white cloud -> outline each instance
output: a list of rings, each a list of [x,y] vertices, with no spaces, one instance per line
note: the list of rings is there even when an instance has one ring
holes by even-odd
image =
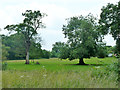
[[[52,44],[54,44],[56,42],[63,41],[61,42],[66,42],[67,40],[68,39],[64,38],[63,32],[60,30],[50,30],[44,29],[40,31],[38,32],[40,32],[40,36],[41,36],[43,41],[42,44],[43,44],[42,48],[44,49],[51,50],[52,48]]]
[[[47,28],[42,31],[40,31],[45,43],[43,46],[43,48],[45,48],[49,50],[51,49],[53,43],[55,43],[57,41],[67,41],[64,39],[64,35],[62,33],[62,25],[65,24],[65,19],[76,15],[86,15],[90,13],[94,14],[95,16],[97,13],[98,17],[101,11],[100,9],[108,3],[115,3],[119,1],[117,0],[1,0],[0,7],[0,21],[1,19],[0,25],[0,29],[1,27],[3,31],[3,29],[4,27],[9,24],[15,24],[21,22],[23,18],[21,14],[24,12],[28,9],[36,10],[40,10],[42,12],[47,14],[48,16],[43,19],[43,21],[46,25]],[[114,42],[114,40],[108,38],[105,40],[109,42],[106,43],[112,42]],[[6,33],[6,31],[5,31],[0,32],[1,33]],[[114,45],[112,43],[110,44]],[[110,35],[109,37],[111,37]]]
[[[112,35],[108,35],[110,34],[106,35],[104,41],[107,45],[114,46],[116,45],[114,38],[113,39]]]

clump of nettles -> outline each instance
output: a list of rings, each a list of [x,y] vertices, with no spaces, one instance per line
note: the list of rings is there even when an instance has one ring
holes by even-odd
[[[7,62],[4,62],[2,65],[2,70],[6,70],[8,65]]]

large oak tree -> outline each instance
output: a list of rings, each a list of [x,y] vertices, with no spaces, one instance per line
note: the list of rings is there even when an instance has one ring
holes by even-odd
[[[65,35],[66,38],[68,38],[68,43],[70,48],[69,51],[70,49],[70,54],[68,58],[71,60],[77,58],[75,59],[79,59],[79,63],[80,65],[84,65],[85,64],[83,58],[90,58],[92,56],[96,56],[98,48],[98,45],[101,40],[101,36],[97,29],[97,27],[96,18],[91,14],[88,15],[84,17],[85,16],[81,16],[83,15],[77,17],[77,16],[69,18],[68,20],[67,18],[67,25],[63,25],[63,31]]]

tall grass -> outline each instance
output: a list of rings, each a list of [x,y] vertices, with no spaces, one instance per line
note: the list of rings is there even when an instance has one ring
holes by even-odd
[[[98,76],[100,75],[95,76],[92,70],[90,71],[82,72],[84,71],[75,72],[77,71],[69,71],[67,72],[63,71],[55,72],[47,71],[44,69],[41,70],[25,71],[14,71],[16,70],[3,71],[3,79],[2,77],[3,83],[3,88],[117,88],[115,77],[116,79],[116,77],[114,73],[109,74],[111,75],[106,76],[105,77],[103,73],[100,73],[101,75],[103,74],[103,77]]]

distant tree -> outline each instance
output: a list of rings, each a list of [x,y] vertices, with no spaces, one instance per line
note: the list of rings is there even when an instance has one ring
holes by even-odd
[[[31,43],[31,40],[33,37],[34,36],[37,34],[37,30],[40,28],[44,28],[45,26],[42,22],[42,18],[47,15],[43,13],[43,14],[39,11],[26,10],[26,12],[25,13],[21,13],[23,14],[21,15],[25,17],[22,23],[14,25],[7,25],[5,28],[5,29],[13,31],[16,31],[17,33],[21,33],[25,36],[23,38],[25,42],[26,54],[26,64],[29,64],[29,51]]]
[[[100,26],[100,29],[103,35],[107,35],[108,33],[111,34],[114,39],[115,41],[116,39],[116,47],[118,51],[119,55],[120,53],[120,1],[116,4],[110,4],[109,2],[107,6],[103,6],[101,10],[102,10],[101,15],[100,13],[100,18],[99,22]]]
[[[113,53],[115,56],[115,57],[119,58],[119,52],[117,48],[117,46],[116,44],[113,48]]]
[[[105,43],[100,43],[98,44],[98,48],[97,57],[100,58],[106,58],[104,57],[108,56],[109,52],[108,54],[107,48]]]
[[[9,52],[13,52],[14,53],[16,58],[14,59],[24,59],[25,57],[25,52],[26,54],[25,50],[25,46],[24,48],[25,44],[25,43],[23,38],[25,36],[21,33],[18,33],[14,34],[10,36],[9,35],[9,40],[12,41],[11,44],[11,50],[10,48]],[[9,56],[12,58],[10,55]]]
[[[83,60],[83,58],[90,58],[92,56],[96,56],[96,55],[98,51],[98,41],[99,43],[102,39],[101,35],[100,34],[97,29],[97,25],[96,18],[91,14],[90,14],[85,17],[81,15],[81,16],[76,17],[72,17],[68,19],[67,20],[68,24],[67,22],[67,25],[63,25],[63,31],[66,38],[68,38],[68,43],[70,47],[70,54],[68,58],[71,60],[77,58],[79,59],[79,65],[83,65],[85,64]]]
[[[34,37],[32,41],[31,41],[30,54],[30,58],[32,59],[36,59],[41,58],[43,54],[42,51],[41,46],[42,48],[41,43],[41,38],[39,37]]]
[[[50,52],[46,50],[42,50],[42,54],[43,52],[42,57],[42,58],[46,58],[49,59],[50,57]]]
[[[7,60],[7,56],[9,55],[8,51],[10,48],[11,47],[5,46],[3,43],[2,45],[2,60]]]
[[[20,59],[18,60],[23,59],[25,59],[25,46],[24,48],[25,45],[23,37],[23,35],[19,33],[14,33],[16,34],[13,34],[9,36],[2,35],[1,38],[2,36],[2,44],[6,46],[3,48],[8,47],[10,48],[5,50],[8,50],[5,52],[8,52],[8,56],[7,54],[6,59],[10,59],[13,60]],[[41,38],[37,36],[38,37],[34,37],[31,41],[30,52],[30,59],[41,58],[42,56],[41,42]]]
[[[52,55],[53,56],[59,58],[61,53],[61,48],[62,50],[65,45],[65,43],[63,42],[55,42],[57,43],[53,44],[52,53],[51,51]]]
[[[54,51],[51,51],[50,53],[50,57],[53,58],[57,58],[57,57]]]
[[[24,41],[22,37],[23,37],[23,35],[19,33],[20,34],[16,33],[17,34],[13,34],[9,36],[2,35],[2,43],[6,46],[11,48],[9,49],[8,50],[9,56],[8,54],[7,59],[13,59],[11,60],[16,59],[24,59],[25,55],[25,49],[24,45],[25,47]]]
[[[107,50],[107,53],[110,54],[110,53],[113,54],[116,52],[114,50],[115,46],[106,46]]]

